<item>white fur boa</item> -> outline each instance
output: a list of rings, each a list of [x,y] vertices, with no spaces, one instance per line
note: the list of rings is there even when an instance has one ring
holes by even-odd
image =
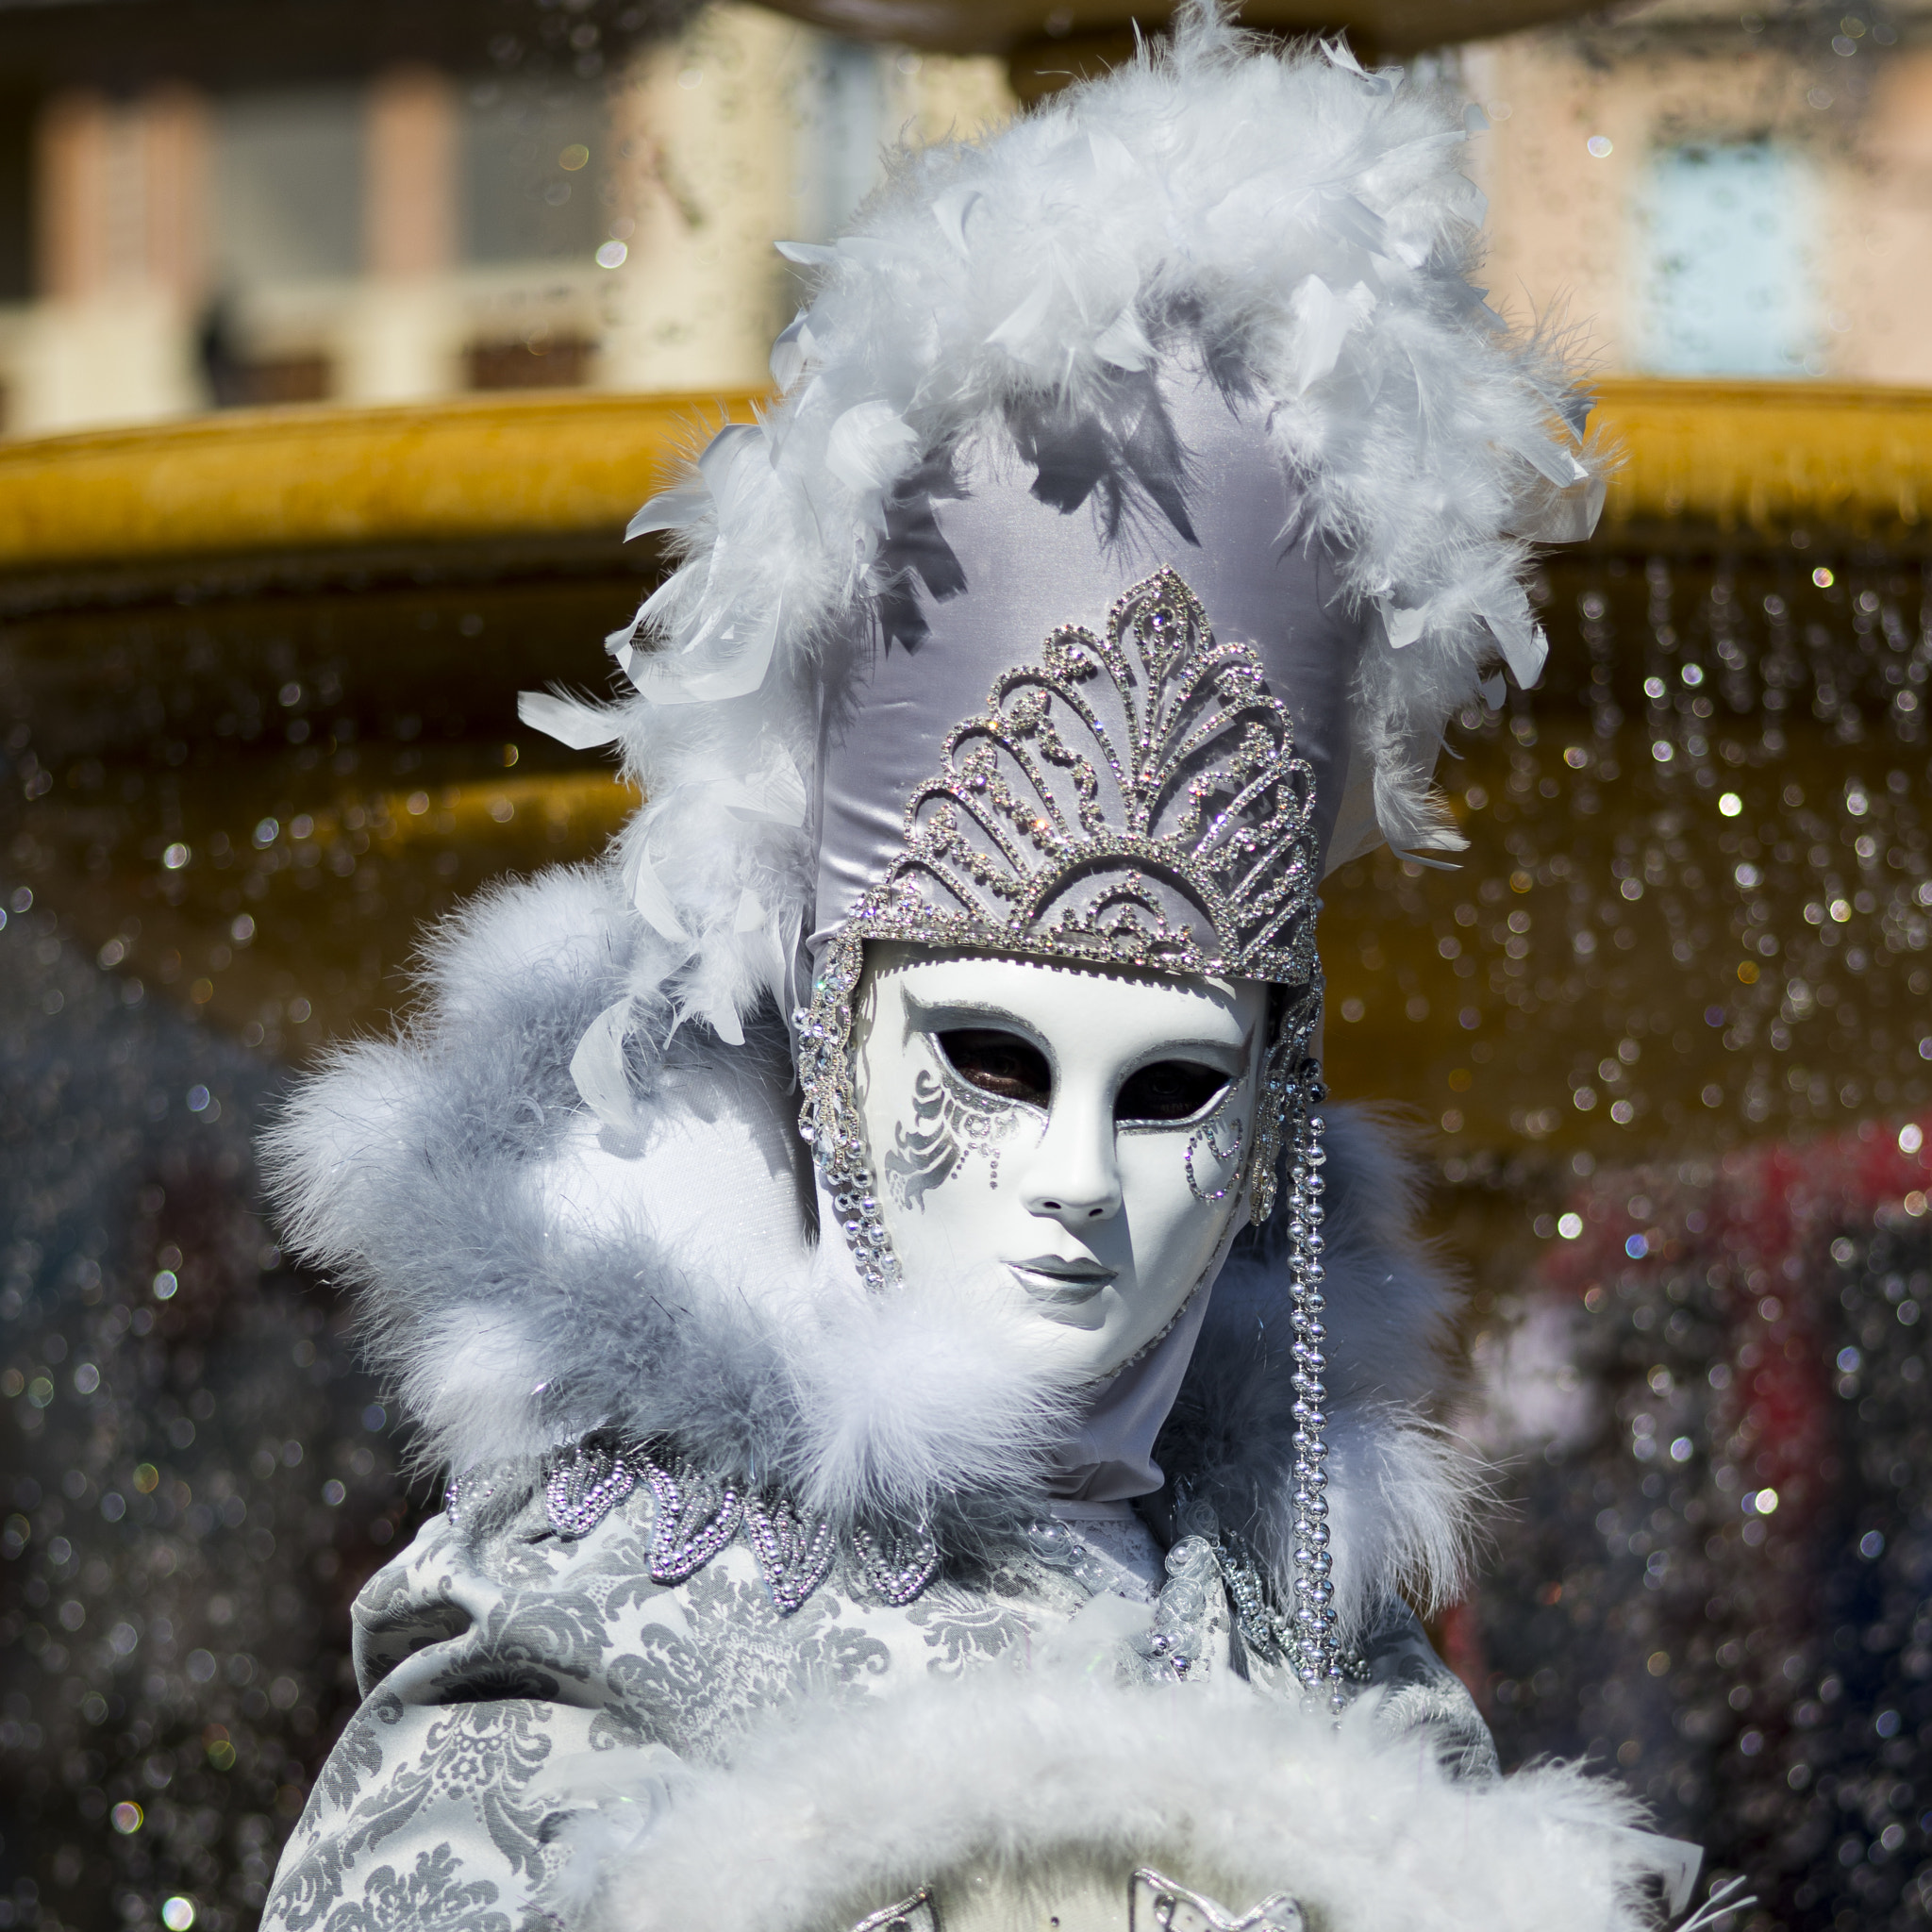
[[[841,1520],[926,1520],[969,1540],[1030,1495],[1074,1393],[1043,1374],[1020,1320],[958,1296],[922,1291],[874,1298],[817,1265],[809,1234],[785,1042],[774,1019],[730,1047],[698,1025],[673,1031],[672,994],[659,984],[627,1052],[635,1106],[627,1136],[607,1127],[581,1103],[569,1070],[578,1039],[619,984],[636,985],[656,941],[629,913],[615,865],[557,871],[480,895],[431,941],[424,1002],[402,1036],[350,1045],[295,1091],[265,1148],[289,1240],[361,1294],[366,1338],[418,1429],[422,1459],[456,1468],[542,1455],[599,1425],[666,1441],[741,1478],[781,1483],[799,1503]],[[1424,1607],[1458,1582],[1472,1475],[1454,1443],[1425,1418],[1441,1399],[1453,1291],[1407,1237],[1410,1181],[1371,1122],[1338,1108],[1329,1138],[1330,1457],[1338,1604],[1346,1631],[1398,1586]],[[1285,1577],[1289,1566],[1293,1417],[1282,1228],[1244,1232],[1217,1287],[1194,1361],[1157,1454],[1170,1474],[1185,1469]]]
[[[1023,1676],[991,1670],[860,1707],[808,1707],[758,1731],[720,1768],[654,1779],[649,1768],[568,1828],[569,1860],[544,1903],[584,1932],[674,1932],[698,1924],[724,1932],[824,1932],[935,1884],[942,1923],[969,1890],[1036,1894],[1039,1910],[1012,1923],[1045,1924],[1053,1886],[1118,1903],[1110,1923],[1125,1931],[1126,1874],[1147,1865],[1240,1915],[1273,1893],[1291,1893],[1319,1932],[1647,1932],[1657,1921],[1643,1880],[1669,1863],[1672,1849],[1636,1829],[1638,1810],[1616,1788],[1559,1765],[1479,1783],[1456,1782],[1414,1738],[1397,1748],[1374,1737],[1372,1707],[1358,1705],[1340,1728],[1228,1684],[1220,1693],[1112,1690],[1047,1668]]]

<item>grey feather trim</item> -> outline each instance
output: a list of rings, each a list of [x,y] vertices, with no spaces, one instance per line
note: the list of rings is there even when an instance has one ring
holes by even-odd
[[[771,1018],[728,1048],[698,1024],[675,1028],[669,998],[642,995],[627,1069],[637,1102],[627,1136],[601,1124],[576,1098],[568,1063],[588,1021],[647,969],[614,867],[558,871],[482,896],[432,941],[421,1010],[399,1038],[351,1044],[295,1092],[266,1140],[267,1166],[288,1240],[360,1294],[364,1337],[418,1431],[422,1459],[454,1469],[541,1457],[598,1427],[665,1442],[741,1481],[773,1486],[839,1523],[926,1523],[956,1547],[977,1541],[1033,1492],[1077,1393],[1042,1374],[1023,1319],[942,1291],[872,1298],[816,1269],[795,1179],[776,1152],[660,1185],[656,1163],[755,1113],[780,1124],[794,1107],[782,1033]],[[1331,1430],[1339,1602],[1347,1626],[1398,1584],[1424,1598],[1455,1585],[1470,1488],[1460,1457],[1423,1417],[1441,1395],[1453,1290],[1406,1238],[1407,1170],[1370,1121],[1338,1108],[1330,1139]],[[1179,1405],[1158,1453],[1171,1472],[1184,1467],[1280,1571],[1286,1567],[1291,1391],[1284,1356],[1288,1288],[1273,1226],[1244,1235],[1224,1276]],[[776,1250],[753,1228],[785,1231]]]

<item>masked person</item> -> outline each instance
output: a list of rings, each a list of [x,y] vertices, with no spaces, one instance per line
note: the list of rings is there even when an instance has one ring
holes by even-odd
[[[366,1693],[289,1844],[264,1923],[281,1932],[389,1926],[1262,1926],[1639,1924],[1641,1875],[1672,1863],[1605,1790],[1565,1771],[1499,1780],[1487,1730],[1415,1618],[1457,1585],[1474,1482],[1438,1424],[1453,1296],[1407,1236],[1408,1182],[1369,1123],[1324,1100],[1315,915],[1324,870],[1374,845],[1457,843],[1427,789],[1441,728],[1499,660],[1528,680],[1543,649],[1519,581],[1530,535],[1581,533],[1602,496],[1571,378],[1546,347],[1512,337],[1470,285],[1481,199],[1456,167],[1462,125],[1339,50],[1259,52],[1198,10],[1166,49],[1057,99],[986,143],[910,152],[836,246],[789,249],[817,291],[774,354],[782,398],[757,425],[726,428],[632,531],[669,531],[682,564],[609,646],[631,690],[611,708],[529,697],[525,717],[580,748],[614,741],[646,800],[605,861],[486,893],[436,940],[428,1001],[400,1040],[349,1048],[294,1101],[273,1146],[291,1237],[364,1292],[375,1352],[450,1483],[447,1510],[358,1600],[357,1665]]]

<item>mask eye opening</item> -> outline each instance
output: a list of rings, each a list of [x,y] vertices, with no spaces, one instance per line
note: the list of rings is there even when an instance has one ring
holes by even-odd
[[[1165,1059],[1139,1069],[1124,1082],[1115,1099],[1114,1117],[1117,1125],[1174,1126],[1196,1121],[1211,1111],[1225,1096],[1235,1078],[1223,1070],[1186,1059]]]
[[[931,1036],[942,1058],[958,1077],[975,1090],[1016,1103],[1046,1108],[1051,1106],[1053,1084],[1051,1068],[1043,1052],[1022,1036],[994,1027],[950,1028]]]

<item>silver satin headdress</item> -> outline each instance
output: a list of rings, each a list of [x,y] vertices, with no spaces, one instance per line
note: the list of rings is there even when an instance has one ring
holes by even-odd
[[[975,950],[1086,967],[1261,979],[1277,989],[1243,1175],[1254,1222],[1269,1219],[1287,1147],[1296,1359],[1297,1603],[1289,1624],[1306,1681],[1337,1686],[1324,1490],[1321,1079],[1315,1051],[1323,993],[1314,922],[1334,791],[1346,774],[1344,711],[1359,640],[1326,591],[1321,550],[1298,541],[1295,494],[1257,408],[1224,394],[1199,366],[1173,365],[1133,391],[1143,447],[1068,488],[1038,434],[927,467],[888,523],[905,555],[905,594],[829,680],[820,767],[821,903],[809,999],[794,1012],[804,1133],[863,1281],[883,1291],[899,1278],[854,1087],[852,1017],[869,940]],[[982,691],[961,714],[959,690],[970,676]]]

